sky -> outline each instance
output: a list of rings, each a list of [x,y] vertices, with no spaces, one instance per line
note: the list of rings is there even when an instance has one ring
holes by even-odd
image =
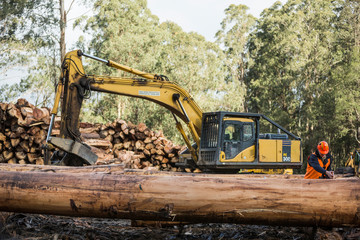
[[[260,17],[260,13],[266,8],[270,8],[277,0],[148,0],[148,6],[152,13],[158,16],[161,22],[168,20],[175,22],[183,28],[185,32],[194,31],[204,36],[209,41],[214,41],[214,37],[217,31],[221,29],[220,23],[225,16],[224,11],[230,4],[235,4],[237,5],[242,4],[249,7],[249,13],[258,18]],[[283,4],[287,1],[284,0],[280,0]]]
[[[265,8],[269,8],[277,0],[148,0],[148,6],[152,13],[158,16],[161,22],[169,20],[174,22],[180,26],[186,32],[194,31],[204,36],[209,41],[214,41],[215,34],[221,28],[220,23],[225,16],[224,11],[230,4],[242,4],[249,7],[249,12],[256,17],[259,18],[261,13]],[[72,27],[73,21],[77,18],[89,12],[89,10],[75,5],[74,3],[71,10],[68,14],[67,18],[69,21],[66,33],[66,41],[67,51],[75,50],[71,47],[81,34],[77,30],[73,32]],[[0,76],[0,85],[7,83],[11,84],[19,82],[21,77],[27,72],[24,68],[20,71],[18,70],[7,71],[6,76]],[[67,10],[72,0],[65,0],[65,9]],[[284,4],[287,0],[280,0]]]
[[[259,18],[262,11],[266,8],[268,8],[274,4],[277,0],[147,0],[148,6],[152,13],[159,17],[160,21],[163,22],[168,20],[174,22],[183,28],[183,30],[187,32],[194,31],[204,36],[209,41],[214,41],[214,37],[217,31],[221,28],[220,23],[225,16],[224,11],[230,4],[235,4],[237,5],[242,4],[249,7],[249,13],[258,18]],[[70,51],[72,45],[80,34],[71,30],[72,21],[69,21],[66,34],[67,50]],[[72,10],[68,13],[67,20],[72,19],[73,20],[90,10],[73,5]],[[68,9],[68,5],[73,1],[65,0],[65,9]],[[284,4],[287,0],[278,0]]]

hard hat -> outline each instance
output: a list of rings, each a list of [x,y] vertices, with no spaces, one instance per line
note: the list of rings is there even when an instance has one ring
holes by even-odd
[[[321,141],[317,146],[317,148],[319,152],[320,153],[325,155],[326,154],[329,152],[329,146],[327,142],[325,141]]]

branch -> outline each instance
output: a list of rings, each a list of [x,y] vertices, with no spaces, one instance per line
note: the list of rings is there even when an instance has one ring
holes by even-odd
[[[65,12],[68,13],[70,11],[72,6],[75,1],[76,0],[73,0],[70,5],[67,11]]]
[[[355,139],[358,143],[359,144],[360,144],[360,140],[358,139],[357,134],[358,134],[356,129],[353,129],[354,133]]]
[[[359,121],[360,119],[360,115],[356,108],[354,110],[355,112],[357,121]]]
[[[77,19],[83,16],[89,12],[91,11],[91,9],[87,11],[79,16],[72,18],[66,21],[69,22],[73,20]]]

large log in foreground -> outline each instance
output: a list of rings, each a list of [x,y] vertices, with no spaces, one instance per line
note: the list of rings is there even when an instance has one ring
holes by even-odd
[[[0,163],[0,171],[13,171],[20,172],[24,171],[39,172],[69,173],[84,173],[103,172],[109,174],[120,174],[143,175],[156,175],[179,176],[189,176],[189,174],[185,172],[178,172],[160,171],[156,168],[140,169],[133,169],[125,168],[123,164],[96,165],[85,166],[79,167],[67,166],[45,165],[19,164],[8,164]],[[216,175],[209,173],[201,173],[201,177],[211,176],[215,176],[219,178],[232,178],[235,176],[238,178],[258,178],[267,179],[271,178],[286,179],[303,179],[305,175],[300,175],[296,174],[292,175],[280,174],[239,174],[235,175],[229,174],[221,174],[217,173]],[[342,175],[336,175],[337,178]]]
[[[194,174],[169,175],[115,174],[104,172],[80,173],[46,172],[28,172],[0,171],[0,211],[37,213],[76,216],[115,218],[138,220],[173,221],[182,222],[222,222],[248,224],[254,224],[300,226],[360,226],[360,179],[315,180],[285,179],[242,178],[237,175],[222,177],[216,175]]]

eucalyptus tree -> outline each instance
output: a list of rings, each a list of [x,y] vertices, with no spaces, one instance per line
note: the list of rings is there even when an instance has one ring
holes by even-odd
[[[353,91],[349,91],[359,78],[355,72],[358,65],[351,43],[356,43],[353,38],[355,31],[351,24],[356,15],[355,6],[359,4],[355,1],[332,1],[320,0],[316,1],[300,0],[290,0],[282,6],[279,1],[263,12],[249,43],[249,47],[253,63],[249,68],[248,87],[250,105],[253,110],[265,113],[303,137],[306,155],[319,140],[326,140],[334,147],[335,153],[339,156],[339,144],[349,140],[344,140],[351,124],[354,132],[357,128],[356,110],[354,98],[358,95]],[[351,116],[346,119],[342,116]]]
[[[255,24],[256,18],[246,12],[250,9],[244,5],[236,5],[232,4],[227,8],[225,10],[225,17],[221,23],[221,29],[216,34],[217,42],[223,49],[225,55],[224,62],[227,71],[227,75],[223,84],[224,88],[224,98],[227,99],[224,109],[235,111],[244,111],[246,108],[246,91],[245,78],[248,67],[249,55],[248,57],[247,44],[249,35]]]
[[[125,65],[147,72],[154,72],[159,53],[156,49],[160,47],[160,39],[162,33],[156,30],[159,24],[158,18],[151,14],[150,10],[147,8],[146,1],[93,1],[93,7],[94,13],[92,17],[77,22],[77,24],[83,28],[85,33],[91,38],[85,45],[89,46],[84,50],[95,55],[106,59],[110,59]],[[94,94],[92,101],[88,101],[86,107],[93,110],[85,112],[82,118],[92,121],[111,121],[116,118],[120,118],[136,122],[143,121],[150,126],[151,120],[141,118],[143,112],[156,107],[142,100],[106,94]],[[105,74],[115,76],[128,76],[126,73],[106,67],[101,64],[92,61],[86,68],[87,72],[95,74]]]
[[[345,1],[337,1],[337,20],[334,24],[337,30],[336,35],[338,43],[334,51],[341,53],[341,57],[333,68],[332,74],[336,82],[335,87],[337,90],[335,94],[336,110],[335,118],[338,131],[336,137],[336,146],[337,151],[342,158],[342,160],[346,160],[345,156],[356,147],[359,147],[360,141],[360,93],[359,89],[360,83],[360,2],[344,0]]]
[[[50,42],[53,43],[51,38],[44,38],[48,29],[46,27],[54,24],[54,0],[48,0],[44,1],[36,0],[32,1],[26,0],[6,0],[0,2],[0,62],[0,67],[4,70],[17,64],[25,61],[24,52],[31,51],[34,46],[43,46]]]
[[[2,96],[4,100],[11,100],[16,97],[26,97],[36,104],[48,105],[50,101],[50,97],[54,91],[54,87],[59,75],[60,65],[60,59],[59,55],[60,43],[59,24],[60,26],[59,1],[53,0],[15,0],[6,0],[0,2],[0,70],[3,75],[10,69],[18,74],[16,75],[22,75],[21,80],[17,84],[2,86],[5,91]],[[19,68],[23,70],[26,74],[18,72]]]
[[[266,113],[287,127],[298,133],[308,132],[308,136],[313,136],[314,128],[323,127],[320,123],[324,118],[318,119],[322,114],[329,113],[333,107],[330,98],[323,99],[325,95],[331,97],[330,88],[325,87],[330,85],[331,55],[331,49],[334,39],[331,30],[335,14],[329,1],[323,1],[289,0],[283,7],[279,1],[263,12],[256,28],[249,43],[250,52],[254,61],[249,70],[249,79],[248,83],[251,106],[254,110]],[[328,111],[323,112],[324,100],[329,100]]]
[[[95,14],[83,23],[84,30],[92,36],[88,51],[100,57],[107,58],[143,71],[166,75],[170,80],[175,82],[190,92],[197,102],[206,109],[210,109],[216,101],[212,91],[223,78],[222,64],[219,58],[222,54],[217,45],[206,41],[204,37],[192,32],[186,33],[177,24],[170,22],[160,23],[158,18],[149,11],[145,0],[128,0],[114,1],[94,1]],[[93,114],[82,115],[84,118],[100,120],[98,116],[103,116],[103,121],[108,121],[118,118],[129,120],[135,123],[142,122],[146,123],[149,127],[161,129],[170,137],[175,135],[175,124],[172,116],[166,109],[148,101],[140,99],[101,94],[95,96],[87,107],[95,110]],[[123,76],[127,75],[116,70],[110,69],[95,63],[87,66],[89,72]]]

